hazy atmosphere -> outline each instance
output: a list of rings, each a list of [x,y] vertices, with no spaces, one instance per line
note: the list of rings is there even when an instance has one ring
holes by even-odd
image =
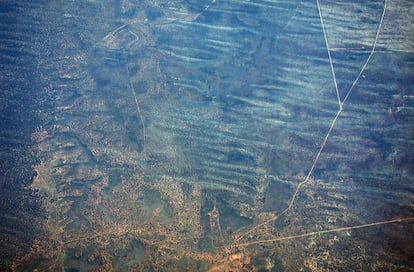
[[[197,0],[20,1],[2,0],[0,7],[0,271],[304,271],[414,271],[414,3],[409,0]]]

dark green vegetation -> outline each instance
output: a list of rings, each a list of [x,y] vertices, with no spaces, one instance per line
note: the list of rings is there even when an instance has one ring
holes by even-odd
[[[42,91],[43,83],[39,81],[39,73],[35,68],[37,64],[35,59],[33,43],[35,39],[29,41],[22,37],[31,34],[30,20],[18,12],[19,6],[2,3],[0,9],[0,130],[0,271],[6,271],[10,268],[11,260],[15,257],[27,254],[31,249],[34,239],[41,237],[43,233],[42,226],[47,216],[42,207],[40,198],[33,196],[29,187],[36,173],[33,166],[39,163],[35,147],[31,138],[32,134],[38,126],[43,124],[41,109],[48,106],[45,100],[46,95]]]
[[[412,221],[248,246],[255,241],[413,216],[413,125],[414,121],[413,82],[414,51],[409,35],[410,1],[388,4],[375,53],[346,102],[312,174],[287,212],[278,217],[288,206],[298,185],[304,180],[339,108],[316,1],[217,1],[34,1],[17,3],[5,0],[1,5],[1,160],[1,215],[2,271],[11,268],[11,260],[18,270],[85,271],[296,271],[321,271],[408,270],[413,266]],[[343,100],[370,53],[383,9],[383,2],[361,3],[322,1],[322,10],[338,86],[338,98]]]

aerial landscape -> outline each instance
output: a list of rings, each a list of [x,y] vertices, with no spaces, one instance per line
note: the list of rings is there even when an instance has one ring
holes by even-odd
[[[0,2],[0,89],[1,139],[0,190],[1,201],[0,238],[0,271],[390,271],[414,271],[414,3],[408,0],[343,1],[321,0],[202,0],[26,1],[5,1]]]

